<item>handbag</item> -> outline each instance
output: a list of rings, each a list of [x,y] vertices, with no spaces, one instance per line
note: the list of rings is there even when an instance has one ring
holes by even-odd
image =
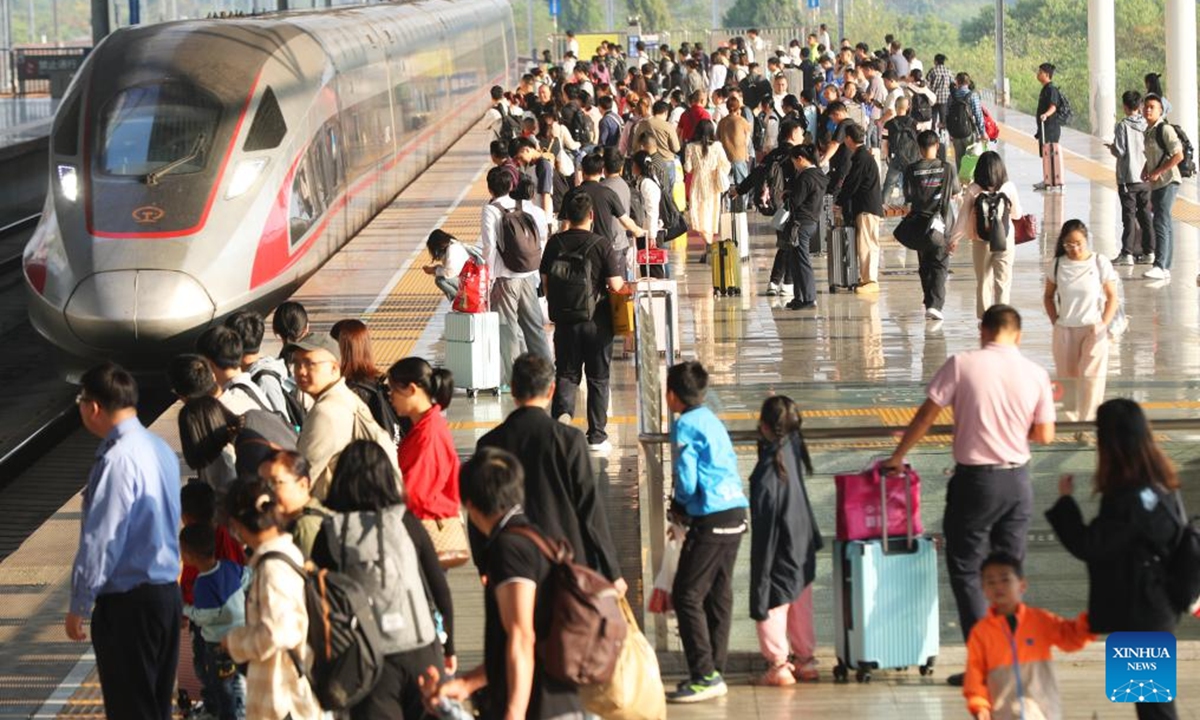
[[[628,626],[628,631],[616,663],[612,678],[608,682],[584,686],[580,690],[585,709],[590,713],[608,720],[665,720],[667,713],[664,688],[656,654],[653,646],[639,629],[631,608],[624,597],[617,600]]]
[[[461,566],[467,563],[471,557],[469,544],[464,523],[461,516],[456,515],[447,518],[425,519],[421,521],[432,542],[437,553],[439,562],[444,569],[449,569]]]
[[[681,552],[681,541],[674,540],[669,533],[664,543],[664,553],[661,565],[655,579],[651,596],[647,608],[650,613],[659,614],[665,614],[674,610],[671,595]]]
[[[908,214],[900,221],[893,232],[893,236],[900,244],[909,249],[919,252],[924,252],[932,248],[933,244],[930,237],[930,227],[933,218],[941,218],[936,215],[926,216],[914,214]],[[942,228],[944,232],[944,222]]]
[[[452,309],[458,312],[467,313],[478,313],[487,312],[489,308],[489,302],[488,291],[489,285],[487,264],[480,258],[471,257],[464,265],[458,277],[459,281],[459,288],[452,304]]]
[[[839,474],[835,476],[836,496],[836,521],[837,539],[843,541],[878,539],[884,536],[923,535],[923,529],[920,516],[920,477],[907,463],[901,475],[889,476],[878,463],[874,463],[862,472]]]
[[[1022,244],[1036,239],[1038,234],[1038,229],[1037,218],[1031,214],[1027,214],[1015,219],[1014,224],[1015,240],[1016,244]]]

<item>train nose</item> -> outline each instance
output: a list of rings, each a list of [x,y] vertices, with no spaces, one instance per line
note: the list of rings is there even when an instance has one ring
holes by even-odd
[[[150,342],[165,341],[211,321],[216,308],[202,285],[187,273],[165,270],[121,270],[93,274],[80,282],[65,307],[65,318],[72,332],[81,342],[96,348],[119,351]]]

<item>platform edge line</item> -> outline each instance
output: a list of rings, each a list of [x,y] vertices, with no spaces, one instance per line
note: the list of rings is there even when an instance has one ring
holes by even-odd
[[[95,666],[95,656],[93,650],[88,650],[83,653],[75,665],[58,685],[37,711],[32,714],[30,718],[58,718],[60,712],[71,700],[82,683],[87,677]]]

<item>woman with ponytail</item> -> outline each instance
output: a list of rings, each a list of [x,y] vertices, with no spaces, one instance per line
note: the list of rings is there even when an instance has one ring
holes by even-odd
[[[411,429],[404,437],[399,447],[398,458],[404,481],[408,509],[423,522],[445,566],[450,567],[465,563],[469,558],[465,528],[460,517],[459,470],[460,464],[451,433],[442,411],[450,405],[454,390],[453,374],[444,368],[435,369],[421,357],[408,357],[397,362],[388,369],[387,379],[392,407],[400,418],[411,422]]]
[[[787,396],[771,396],[764,401],[760,414],[759,460],[750,478],[751,532],[751,574],[750,615],[756,621],[760,649],[770,666],[759,682],[764,685],[785,686],[819,679],[814,659],[815,639],[811,584],[815,576],[816,554],[823,544],[805,489],[804,473],[813,473],[811,460],[801,432],[801,420],[795,403]]]
[[[256,479],[234,482],[224,499],[231,529],[254,553],[249,563],[254,576],[247,593],[245,625],[230,630],[221,643],[235,663],[247,663],[245,717],[249,720],[290,717],[294,720],[314,720],[321,716],[321,710],[308,683],[298,673],[291,654],[296,652],[301,662],[309,665],[311,652],[307,645],[308,619],[305,603],[305,579],[299,570],[305,560],[289,534],[283,531],[274,488],[269,482]]]

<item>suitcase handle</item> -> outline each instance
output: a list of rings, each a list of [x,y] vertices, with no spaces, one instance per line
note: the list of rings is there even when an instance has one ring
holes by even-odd
[[[888,533],[887,492],[888,473],[882,471],[881,463],[877,458],[872,464],[871,468],[880,486],[882,533],[882,550],[884,554],[888,554],[889,539]],[[912,476],[909,470],[911,466],[906,462],[902,473],[905,483],[906,546],[910,553],[915,549],[915,540],[912,489]]]

